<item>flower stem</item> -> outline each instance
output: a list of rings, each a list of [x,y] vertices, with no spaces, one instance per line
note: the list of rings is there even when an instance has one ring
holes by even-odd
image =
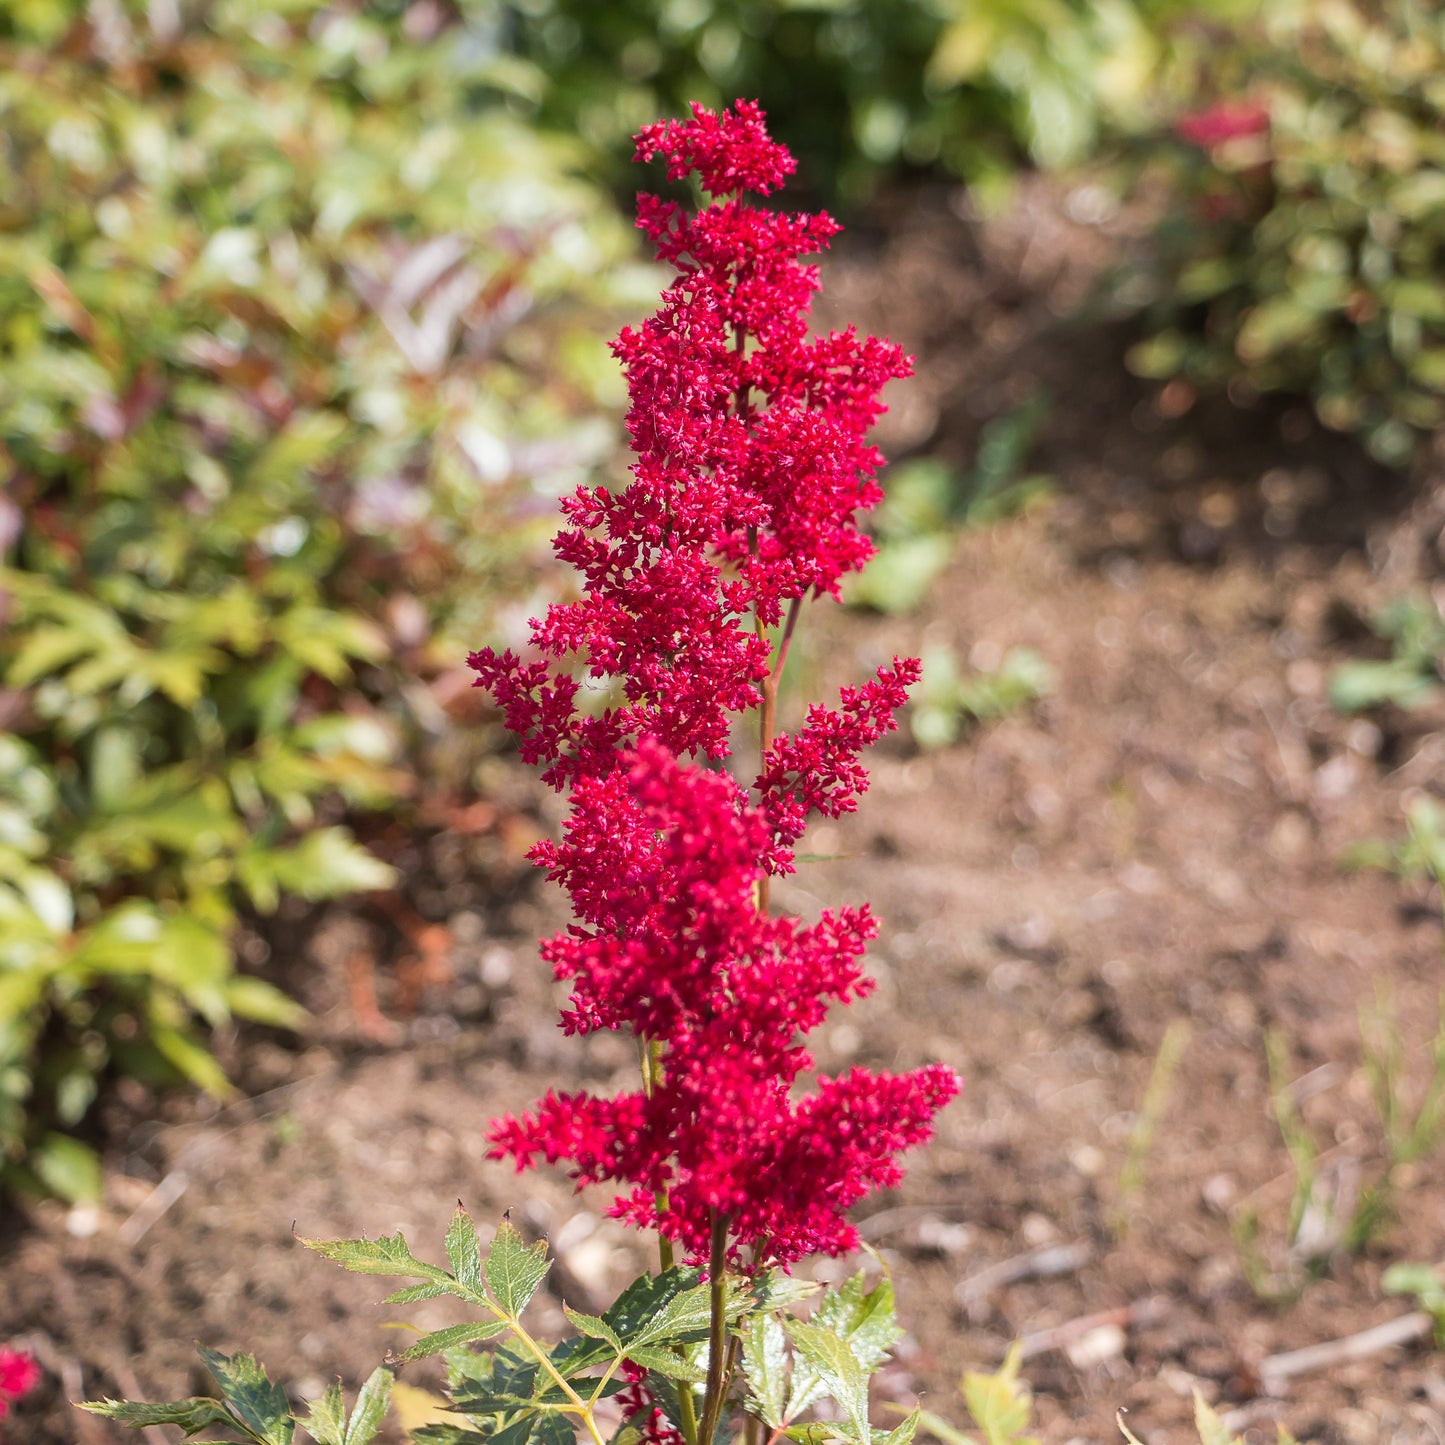
[[[650,1099],[662,1082],[664,1047],[663,1041],[642,1037],[638,1039],[644,1095]],[[660,1188],[654,1193],[655,1207],[659,1219],[658,1240],[660,1271],[664,1272],[674,1267],[675,1259],[672,1241],[661,1232],[661,1216],[667,1211],[668,1195],[666,1188]]]
[[[535,1341],[516,1319],[504,1316],[519,1342],[539,1363],[543,1370],[571,1403],[572,1409],[567,1412],[579,1415],[594,1445],[605,1445],[592,1411],[592,1402],[584,1400],[554,1366],[547,1351]]]
[[[712,1214],[709,1271],[711,1298],[708,1369],[703,1413],[696,1445],[712,1445],[722,1413],[724,1396],[729,1382],[726,1318],[727,1283],[726,1274],[727,1215],[718,1211]]]

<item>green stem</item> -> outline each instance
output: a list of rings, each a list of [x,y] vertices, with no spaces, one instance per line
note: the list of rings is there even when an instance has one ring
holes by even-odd
[[[678,1423],[687,1445],[698,1445],[698,1424],[691,1383],[679,1380],[677,1392],[680,1418]]]
[[[639,1040],[644,1093],[649,1099],[661,1084],[663,1077],[663,1041],[643,1038]],[[674,1267],[675,1257],[671,1241],[664,1236],[659,1228],[658,1241],[660,1269],[663,1273]],[[667,1211],[668,1197],[665,1187],[655,1192],[655,1206],[659,1219]]]
[[[728,1382],[726,1316],[727,1283],[726,1276],[727,1215],[715,1211],[712,1216],[709,1269],[711,1309],[710,1313],[709,1358],[703,1415],[696,1445],[712,1445],[721,1416]]]
[[[553,1382],[567,1397],[580,1417],[595,1445],[606,1445],[593,1416],[592,1402],[583,1399],[556,1369],[547,1353],[515,1319],[508,1318],[508,1322],[518,1340],[536,1359]]]

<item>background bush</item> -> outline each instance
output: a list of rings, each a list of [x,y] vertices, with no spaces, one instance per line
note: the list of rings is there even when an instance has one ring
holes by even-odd
[[[1210,85],[1227,130],[1229,106],[1258,105],[1268,116],[1263,132],[1196,144],[1175,136],[1152,151],[1168,165],[1178,200],[1161,232],[1164,262],[1153,284],[1149,315],[1155,335],[1132,354],[1136,369],[1151,376],[1181,376],[1207,384],[1242,378],[1259,390],[1308,394],[1325,425],[1361,434],[1377,458],[1399,463],[1445,419],[1445,281],[1440,262],[1445,229],[1445,20],[1438,7],[1401,0],[1362,5],[1340,0],[1274,4],[1215,59]]]
[[[1022,164],[1059,165],[1085,156],[1103,128],[1139,122],[1155,108],[1161,75],[1201,38],[1186,21],[1241,10],[1241,0],[827,0],[506,0],[506,33],[520,55],[535,63],[546,78],[539,109],[545,120],[619,156],[639,125],[697,99],[710,105],[742,95],[761,100],[773,129],[801,159],[803,183],[831,198],[855,197],[888,170],[939,166],[978,183],[1008,176]],[[483,0],[471,0],[475,12],[495,13]]]
[[[284,892],[315,899],[389,883],[390,870],[359,847],[342,822],[345,809],[389,805],[402,791],[396,756],[440,715],[429,680],[525,618],[555,495],[612,455],[615,427],[599,418],[617,383],[605,346],[627,231],[579,168],[580,152],[509,117],[506,99],[536,76],[477,31],[445,25],[440,7],[324,9],[313,1],[219,0],[199,24],[173,5],[16,0],[0,21],[0,614],[0,1181],[83,1195],[96,1187],[95,1159],[63,1131],[81,1122],[106,1071],[225,1088],[199,1030],[235,1014],[291,1025],[296,1006],[235,967],[231,943],[238,907],[271,910]]]

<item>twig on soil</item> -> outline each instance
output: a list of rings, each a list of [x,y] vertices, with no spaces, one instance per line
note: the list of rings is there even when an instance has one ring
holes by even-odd
[[[1274,1394],[1276,1385],[1295,1375],[1331,1367],[1350,1361],[1369,1357],[1388,1349],[1428,1336],[1434,1328],[1434,1317],[1423,1311],[1415,1311],[1353,1335],[1268,1357],[1259,1364],[1258,1373],[1266,1388]]]
[[[1111,1327],[1122,1330],[1132,1326],[1151,1323],[1161,1318],[1168,1308],[1164,1296],[1147,1296],[1121,1307],[1084,1316],[1023,1336],[1018,1342],[1020,1359],[1025,1361],[1047,1352],[1066,1348],[1094,1331]]]
[[[1071,1273],[1085,1265],[1092,1257],[1092,1248],[1087,1241],[1077,1241],[1069,1244],[1041,1246],[990,1266],[964,1280],[956,1287],[955,1298],[973,1319],[978,1318],[990,1294],[996,1289],[1029,1279],[1054,1277]]]
[[[1221,1415],[1220,1422],[1231,1439],[1242,1434],[1251,1427],[1261,1422],[1277,1419],[1284,1407],[1279,1400],[1261,1398],[1250,1401]]]
[[[960,1199],[932,1204],[903,1205],[885,1209],[858,1222],[858,1230],[861,1237],[871,1242],[914,1224],[930,1219],[942,1212],[956,1212],[966,1207],[966,1202]]]
[[[167,1173],[134,1211],[120,1226],[117,1232],[119,1243],[133,1248],[144,1236],[184,1194],[190,1182],[188,1176],[184,1171],[177,1169]]]

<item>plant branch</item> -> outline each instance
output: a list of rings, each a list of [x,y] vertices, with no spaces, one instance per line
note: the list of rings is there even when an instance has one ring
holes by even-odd
[[[708,1369],[703,1413],[696,1445],[711,1445],[722,1413],[723,1399],[727,1383],[727,1361],[726,1312],[727,1294],[726,1271],[727,1214],[715,1211],[712,1216],[709,1270],[711,1295]]]
[[[546,1350],[536,1342],[517,1320],[503,1314],[518,1340],[538,1361],[544,1371],[571,1402],[569,1413],[578,1413],[594,1445],[606,1445],[595,1420],[590,1402],[583,1399],[557,1370]]]

